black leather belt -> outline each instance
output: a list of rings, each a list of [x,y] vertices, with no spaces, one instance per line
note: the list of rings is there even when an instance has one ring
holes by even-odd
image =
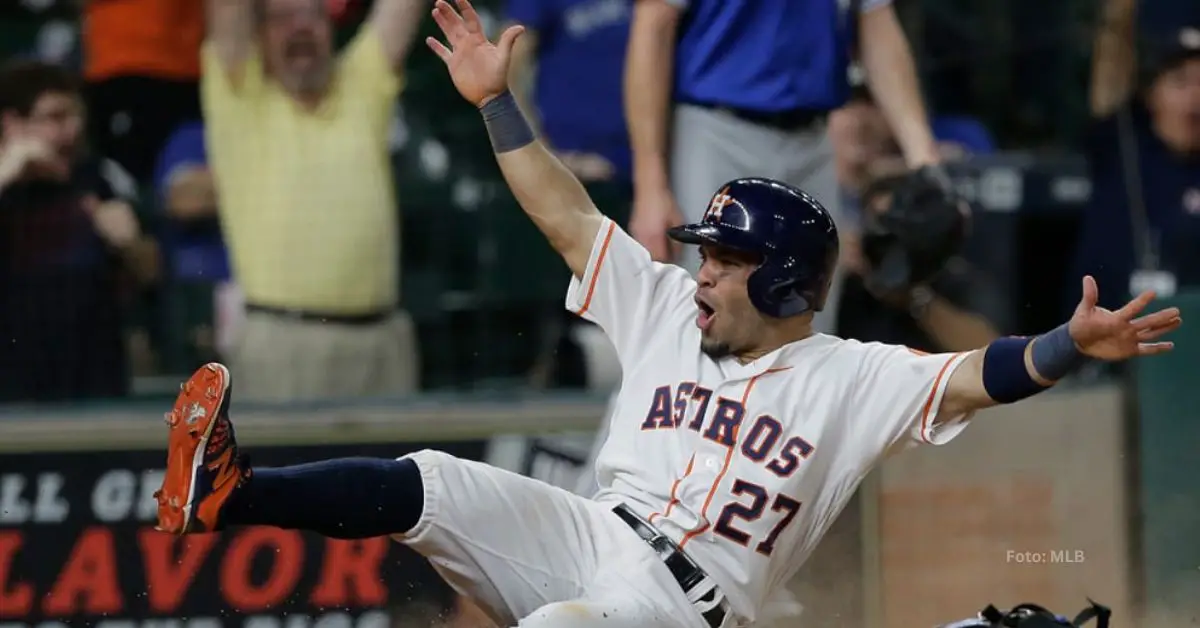
[[[687,100],[681,103],[725,113],[745,121],[783,131],[797,131],[807,129],[826,120],[829,111],[802,108],[776,112],[757,111],[714,103]]]
[[[623,504],[613,507],[613,512],[642,538],[655,552],[665,564],[686,595],[706,581],[707,576],[703,569],[684,553],[678,545],[652,525]],[[723,598],[714,605],[721,591],[713,584],[711,589],[693,603],[711,628],[718,628],[725,619],[728,613],[727,603]],[[712,606],[707,610],[703,609],[708,606]]]
[[[335,324],[355,326],[360,325],[364,326],[382,323],[392,315],[392,311],[388,310],[359,314],[332,314],[253,304],[247,303],[245,309],[249,312],[256,312],[298,321]]]

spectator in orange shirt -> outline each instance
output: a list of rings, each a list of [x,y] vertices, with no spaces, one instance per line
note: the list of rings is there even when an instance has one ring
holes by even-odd
[[[200,118],[199,91],[199,51],[205,30],[204,0],[122,0],[85,2],[83,12],[83,74],[87,84],[86,95],[97,150],[120,164],[141,182],[152,177],[156,157],[169,134],[182,123]]]

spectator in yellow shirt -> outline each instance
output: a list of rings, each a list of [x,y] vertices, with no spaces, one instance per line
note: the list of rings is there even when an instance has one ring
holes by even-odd
[[[377,0],[364,25],[342,53],[334,55],[332,19],[323,0],[209,0],[208,32],[202,50],[202,96],[209,163],[219,201],[219,216],[231,255],[234,277],[246,299],[246,318],[229,362],[238,374],[241,394],[260,400],[288,400],[400,393],[415,389],[417,382],[417,357],[412,322],[398,307],[398,213],[388,152],[388,134],[401,81],[399,74],[426,6],[421,0]]]

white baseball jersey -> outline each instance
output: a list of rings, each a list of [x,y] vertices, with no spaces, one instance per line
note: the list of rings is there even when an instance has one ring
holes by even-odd
[[[963,429],[970,416],[936,416],[948,380],[967,354],[927,355],[898,346],[851,341],[819,333],[787,345],[746,365],[733,358],[714,360],[701,353],[694,280],[683,268],[653,262],[644,249],[613,222],[606,219],[594,244],[584,277],[571,280],[566,306],[607,332],[621,360],[623,379],[604,444],[595,462],[600,502],[625,502],[674,540],[701,565],[723,591],[736,614],[752,622],[771,591],[787,582],[804,562],[871,468],[890,452],[905,446],[947,443]]]

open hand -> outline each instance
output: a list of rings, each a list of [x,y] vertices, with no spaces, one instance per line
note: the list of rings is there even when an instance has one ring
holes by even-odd
[[[1079,350],[1090,357],[1107,361],[1119,361],[1138,356],[1158,354],[1171,350],[1174,346],[1172,342],[1158,342],[1159,338],[1178,328],[1182,322],[1179,308],[1172,307],[1142,316],[1138,316],[1156,296],[1152,291],[1143,292],[1117,311],[1111,311],[1097,306],[1098,290],[1095,280],[1089,276],[1083,278],[1083,296],[1069,323],[1069,332]]]
[[[514,43],[524,30],[522,26],[511,26],[503,32],[495,44],[491,43],[485,35],[478,15],[468,0],[455,0],[457,11],[445,0],[438,0],[435,4],[432,15],[447,41],[448,47],[432,37],[426,39],[427,44],[445,63],[456,88],[465,99],[478,107],[507,90],[507,76]]]

